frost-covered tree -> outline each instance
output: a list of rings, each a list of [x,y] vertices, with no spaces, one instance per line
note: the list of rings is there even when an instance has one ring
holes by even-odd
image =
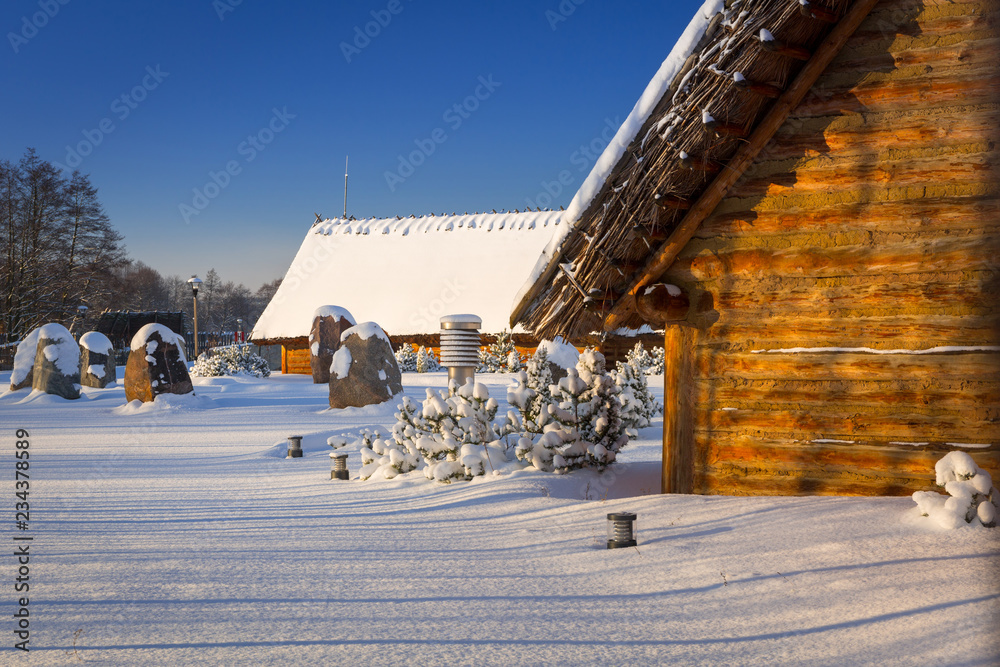
[[[407,343],[403,343],[395,353],[395,357],[399,366],[401,372],[417,372],[417,355],[412,344]]]
[[[521,371],[521,360],[520,355],[515,346],[510,332],[505,330],[497,334],[493,343],[480,350],[478,372],[514,373]]]
[[[528,361],[524,371],[520,371],[508,391],[508,402],[518,410],[518,421],[520,428],[528,433],[541,433],[545,425],[549,420],[548,405],[554,402],[552,394],[552,375],[547,352],[540,346]]]
[[[664,356],[665,352],[663,347],[653,347],[651,351],[646,351],[641,342],[637,342],[633,349],[628,352],[626,356],[626,362],[646,375],[661,375],[664,371]]]
[[[258,377],[267,377],[271,374],[267,361],[252,351],[250,345],[234,345],[201,354],[192,366],[191,375],[204,377],[246,375]]]
[[[617,362],[614,379],[619,389],[618,399],[621,405],[621,416],[632,437],[636,436],[635,429],[646,428],[662,408],[649,389],[645,374],[640,366],[641,360],[630,355],[625,363]],[[635,349],[641,349],[639,345]]]
[[[437,358],[432,351],[428,350],[423,346],[420,347],[416,354],[415,365],[415,371],[421,373],[438,371],[442,368]]]

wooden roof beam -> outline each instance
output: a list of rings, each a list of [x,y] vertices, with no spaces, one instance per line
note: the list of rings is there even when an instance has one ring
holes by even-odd
[[[810,0],[795,0],[798,2],[800,15],[827,23],[836,24],[841,18],[838,14],[827,9],[819,5],[811,3]]]
[[[733,77],[733,85],[738,88],[749,91],[755,94],[772,99],[778,99],[783,92],[779,87],[770,84],[752,81],[747,79],[737,72]]]
[[[791,85],[774,104],[749,137],[729,162],[727,167],[706,189],[674,230],[669,239],[648,262],[624,298],[619,300],[605,320],[605,330],[611,330],[618,328],[634,306],[634,296],[647,285],[656,282],[671,265],[678,254],[691,238],[703,220],[709,216],[732,186],[750,166],[791,112],[804,98],[813,85],[879,0],[858,0],[848,11],[840,22],[836,24],[795,78]]]
[[[768,30],[762,29],[758,36],[758,40],[762,49],[770,53],[799,60],[808,61],[812,57],[812,53],[807,49],[803,47],[795,45],[791,45],[776,39]]]

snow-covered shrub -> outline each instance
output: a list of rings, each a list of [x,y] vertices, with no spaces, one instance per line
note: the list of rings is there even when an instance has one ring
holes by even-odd
[[[604,356],[593,349],[589,348],[581,354],[575,368],[568,369],[568,375],[560,380],[553,390],[554,402],[546,407],[551,420],[543,427],[543,434],[536,439],[527,434],[519,440],[514,454],[521,460],[541,469],[562,472],[587,467],[602,470],[616,459],[617,452],[628,442],[629,436],[621,416],[620,390],[611,374],[606,371]]]
[[[994,487],[989,473],[981,469],[967,453],[959,451],[951,451],[935,464],[936,484],[945,488],[949,496],[927,491],[916,491],[912,496],[923,516],[927,516],[941,526],[950,529],[969,524],[978,524],[992,527],[996,525],[996,518],[1000,508],[1000,492]]]
[[[417,351],[415,365],[415,370],[420,373],[431,372],[435,372],[443,369],[437,358],[431,350],[427,350],[424,346],[420,346],[419,350]]]
[[[626,427],[630,432],[630,437],[636,437],[635,429],[647,427],[655,416],[662,412],[662,407],[649,389],[645,374],[640,365],[641,360],[630,354],[627,358],[626,364],[618,361],[614,375],[615,382],[619,388],[618,399],[621,405],[621,415]],[[641,350],[641,343],[632,351]]]
[[[575,346],[563,340],[561,336],[557,336],[552,340],[542,340],[536,348],[536,353],[540,350],[544,350],[548,357],[548,361],[561,368],[566,369],[575,367],[580,355]]]
[[[521,358],[514,344],[510,332],[504,330],[495,336],[495,341],[479,351],[479,366],[476,372],[511,373],[518,373],[521,369]]]
[[[250,345],[237,345],[202,353],[193,364],[190,374],[195,376],[208,377],[240,375],[249,375],[257,377],[267,377],[271,374],[266,360],[250,350]]]
[[[417,372],[417,354],[414,349],[413,345],[404,342],[394,354],[401,372]]]
[[[664,365],[665,351],[663,347],[658,347],[654,346],[651,351],[645,350],[641,342],[637,342],[633,349],[626,354],[626,362],[646,375],[659,375],[664,373]]]
[[[376,432],[365,431],[355,443],[360,447],[362,456],[361,479],[388,479],[415,470],[421,470],[428,479],[446,483],[482,475],[508,460],[507,448],[494,421],[498,406],[484,385],[470,382],[460,388],[452,382],[447,390],[427,389],[426,398],[419,406],[408,397],[404,397],[399,407],[391,436],[383,437]],[[335,448],[347,444],[343,438],[331,438],[328,442]]]
[[[540,434],[549,420],[548,405],[554,402],[552,391],[553,378],[547,351],[544,347],[538,347],[527,363],[525,370],[520,371],[507,391],[508,402],[517,409],[517,413],[509,413],[508,422],[516,427],[517,431]]]

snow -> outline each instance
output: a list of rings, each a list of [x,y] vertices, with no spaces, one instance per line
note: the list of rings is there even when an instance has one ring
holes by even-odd
[[[564,341],[561,337],[557,336],[554,340],[544,340],[539,343],[538,348],[544,348],[547,355],[547,360],[563,368],[571,368],[575,367],[580,355],[578,350],[572,345]]]
[[[52,362],[61,373],[68,376],[78,374],[80,359],[80,349],[77,342],[66,327],[57,323],[50,323],[38,328],[38,341],[45,340],[51,341],[43,348],[43,353],[48,361]]]
[[[87,372],[91,375],[100,379],[103,379],[106,373],[106,368],[102,365],[88,365]]]
[[[562,220],[562,211],[430,216],[403,219],[327,220],[310,227],[280,286],[250,334],[253,341],[308,336],[316,307],[336,302],[361,319],[376,321],[391,335],[437,334],[440,316],[458,312],[473,312],[482,318],[485,333],[497,333],[509,326],[509,306],[515,291]]]
[[[138,330],[134,335],[130,344],[130,349],[134,350],[146,347],[146,352],[150,354],[156,349],[157,341],[150,341],[150,337],[156,332],[162,341],[175,344],[180,354],[180,359],[186,363],[185,351],[184,353],[185,343],[184,338],[164,325],[157,323],[149,323]],[[147,361],[153,361],[148,355]]]
[[[332,360],[330,370],[338,380],[343,379],[348,377],[353,359],[349,349],[345,346],[340,346],[334,354]]]
[[[313,314],[313,319],[321,317],[331,317],[335,320],[344,319],[348,321],[352,326],[358,323],[350,312],[346,309],[338,306],[328,305],[324,305],[316,309]]]
[[[358,335],[361,340],[367,340],[373,336],[382,340],[391,345],[391,344],[383,329],[376,322],[365,322],[353,326],[343,331],[340,338],[342,344],[345,340],[352,335]]]
[[[16,392],[0,392],[0,420],[30,433],[32,496],[31,665],[66,665],[84,661],[112,665],[284,664],[494,664],[861,665],[983,665],[1000,663],[1000,642],[994,630],[1000,607],[995,580],[1000,531],[968,526],[946,532],[920,516],[911,498],[715,497],[658,495],[662,420],[641,432],[606,473],[556,475],[524,470],[445,486],[412,475],[376,482],[330,480],[329,439],[376,427],[388,433],[396,403],[329,412],[327,388],[304,376],[193,378],[198,396],[158,396],[152,404],[126,405],[123,388],[87,388],[77,402]],[[637,512],[637,548],[606,550],[606,514],[618,511]],[[426,386],[444,388],[444,375],[406,373],[403,391],[419,402]],[[511,376],[477,375],[506,413],[505,388]],[[303,459],[285,459],[287,436],[302,433]],[[358,476],[359,451],[345,446],[350,472]],[[649,381],[662,401],[662,377]],[[7,521],[3,532],[9,545],[13,524]]]
[[[84,334],[79,341],[80,346],[92,352],[106,355],[110,355],[113,350],[113,344],[107,336],[97,331],[91,331]]]
[[[591,171],[567,207],[563,216],[564,224],[543,249],[524,283],[512,301],[513,307],[517,307],[548,266],[559,254],[561,246],[604,186],[611,173],[650,116],[657,103],[662,99],[706,32],[713,17],[724,10],[724,0],[706,0],[696,13],[614,137],[597,160]]]
[[[465,313],[467,314],[454,314],[442,316],[439,321],[442,326],[446,324],[474,324],[477,329],[482,327],[482,319],[477,315]]]

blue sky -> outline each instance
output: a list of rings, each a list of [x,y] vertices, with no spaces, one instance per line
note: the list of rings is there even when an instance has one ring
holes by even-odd
[[[349,214],[359,217],[512,209],[528,205],[566,205],[592,165],[594,153],[625,118],[701,2],[581,0],[494,3],[406,0],[322,3],[209,0],[89,2],[82,0],[8,0],[0,11],[5,98],[1,158],[15,160],[31,145],[45,159],[88,172],[131,255],[166,274],[203,275],[210,268],[253,289],[285,272],[316,212],[330,218],[343,212],[344,156],[350,154]],[[572,176],[570,186],[555,185],[564,170]]]

